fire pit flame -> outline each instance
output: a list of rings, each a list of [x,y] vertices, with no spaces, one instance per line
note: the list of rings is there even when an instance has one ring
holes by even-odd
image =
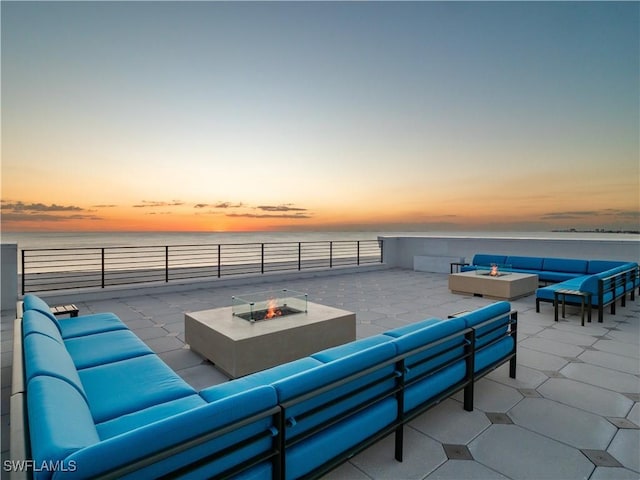
[[[277,305],[277,300],[273,298],[272,298],[268,300],[267,309],[267,311],[264,318],[266,319],[270,319],[278,316],[282,316],[282,311]]]
[[[491,276],[499,276],[499,273],[498,266],[494,264],[491,266],[490,275]]]

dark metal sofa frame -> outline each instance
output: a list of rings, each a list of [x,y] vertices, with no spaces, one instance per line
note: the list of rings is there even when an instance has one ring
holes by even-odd
[[[602,324],[604,316],[604,308],[610,305],[610,314],[616,315],[616,301],[621,299],[621,307],[626,307],[626,296],[629,292],[631,301],[635,300],[635,291],[637,287],[640,296],[640,269],[637,265],[628,269],[598,280],[598,291],[596,295],[597,302],[593,302],[590,295],[586,307],[589,311],[593,308],[597,308],[598,312],[598,322]],[[550,299],[536,298],[536,312],[540,313],[540,302],[554,303],[554,300]],[[581,303],[567,299],[566,305],[581,306]],[[607,293],[612,293],[612,299],[607,302],[602,301]],[[619,288],[621,288],[621,292],[615,293]]]

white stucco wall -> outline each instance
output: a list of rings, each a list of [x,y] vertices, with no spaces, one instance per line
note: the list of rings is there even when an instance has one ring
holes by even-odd
[[[573,239],[517,238],[455,237],[381,237],[384,243],[383,247],[384,263],[391,267],[414,268],[414,257],[419,256],[463,258],[469,263],[476,253],[585,259],[589,260],[596,259],[630,261],[640,262],[640,242],[636,239],[621,240],[617,239]],[[433,271],[449,273],[448,262],[432,262],[439,267]],[[441,267],[446,263],[446,268]]]
[[[17,273],[18,261],[18,251],[16,243],[1,243],[1,249],[0,270],[1,274],[0,279],[0,287],[1,293],[0,302],[1,310],[15,310],[18,294],[18,277]]]

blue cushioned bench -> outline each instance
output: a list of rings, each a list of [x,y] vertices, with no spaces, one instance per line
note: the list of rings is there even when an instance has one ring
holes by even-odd
[[[513,256],[493,254],[476,254],[470,265],[461,267],[463,272],[479,269],[487,269],[496,264],[500,270],[538,275],[539,281],[549,285],[539,288],[536,293],[536,311],[540,312],[540,302],[555,302],[557,290],[572,290],[581,292],[581,295],[565,295],[565,303],[572,305],[582,305],[585,298],[589,299],[586,307],[589,311],[593,308],[598,308],[598,321],[602,323],[605,307],[610,306],[612,314],[615,314],[616,301],[620,300],[623,307],[626,303],[626,294],[630,295],[631,299],[635,299],[635,289],[639,287],[638,276],[638,263],[608,260],[589,260],[556,258]]]
[[[86,315],[57,321],[40,298],[28,294],[24,300],[24,315],[17,321],[22,361],[14,362],[16,390],[12,396],[12,423],[23,419],[14,416],[14,402],[25,418],[25,458],[33,459],[33,478],[204,478],[294,479],[319,477],[386,435],[395,435],[394,457],[401,462],[403,453],[403,430],[405,423],[456,392],[464,391],[464,408],[472,411],[474,382],[507,361],[511,378],[516,376],[517,315],[508,302],[499,302],[450,320],[428,319],[326,350],[288,363],[195,392],[113,314]]]

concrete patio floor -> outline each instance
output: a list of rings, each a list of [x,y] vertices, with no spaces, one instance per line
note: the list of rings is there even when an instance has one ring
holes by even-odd
[[[405,431],[405,459],[401,464],[393,460],[393,437],[387,437],[327,475],[325,479],[593,479],[640,479],[640,298],[617,310],[617,315],[605,314],[604,323],[580,324],[579,309],[568,307],[566,319],[554,323],[552,304],[542,304],[540,313],[535,313],[535,294],[512,302],[512,308],[518,311],[518,336],[517,379],[510,379],[506,364],[477,383],[474,412],[465,412],[459,393],[414,420]],[[196,390],[228,379],[184,344],[184,313],[231,305],[231,295],[270,289],[288,288],[309,293],[308,300],[356,312],[357,338],[374,335],[394,327],[432,317],[444,318],[455,312],[474,309],[494,302],[488,299],[451,294],[447,287],[447,275],[399,269],[384,269],[372,271],[283,280],[247,279],[246,284],[203,288],[194,283],[194,289],[86,302],[73,300],[83,314],[111,311],[117,315]],[[8,423],[13,319],[10,313],[2,315],[2,460],[8,459]]]

